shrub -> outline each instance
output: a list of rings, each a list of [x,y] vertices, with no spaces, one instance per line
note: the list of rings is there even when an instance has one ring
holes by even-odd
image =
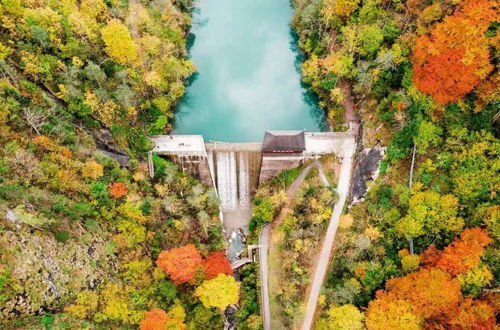
[[[55,233],[55,238],[58,242],[65,243],[71,238],[70,234],[68,232],[64,231],[59,231]]]
[[[79,318],[83,319],[89,316],[94,313],[97,309],[98,305],[98,301],[99,299],[97,294],[93,291],[86,290],[79,293],[76,300],[74,304],[67,306],[64,310],[69,313]]]
[[[128,192],[128,189],[123,183],[119,182],[115,182],[109,186],[109,191],[112,197],[116,199],[118,199],[125,196]]]

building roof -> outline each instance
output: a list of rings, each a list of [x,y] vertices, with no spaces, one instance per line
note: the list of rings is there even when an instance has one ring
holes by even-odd
[[[264,136],[262,148],[263,152],[274,152],[278,153],[281,152],[288,153],[292,152],[296,153],[305,151],[305,142],[304,131],[266,131]]]

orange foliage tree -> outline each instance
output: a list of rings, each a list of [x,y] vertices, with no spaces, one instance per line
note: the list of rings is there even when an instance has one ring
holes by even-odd
[[[156,308],[149,311],[145,313],[145,317],[140,323],[140,330],[164,330],[166,324],[169,319],[168,315],[164,310]]]
[[[469,298],[464,300],[456,310],[449,311],[450,317],[446,328],[455,330],[462,329],[495,329],[496,320],[495,317],[495,312],[494,308],[484,301],[476,300]]]
[[[230,263],[224,252],[225,251],[219,251],[211,254],[206,258],[203,264],[205,275],[205,279],[214,279],[219,274],[233,275],[233,271]]]
[[[169,250],[165,250],[160,253],[156,261],[156,265],[167,273],[175,284],[189,283],[193,282],[197,268],[202,264],[202,258],[197,248],[192,243],[187,245]]]
[[[386,289],[389,290],[386,294],[391,299],[399,299],[408,301],[415,308],[415,312],[427,319],[428,318],[435,317],[445,313],[448,309],[457,305],[461,298],[460,284],[451,278],[449,274],[439,269],[433,268],[428,269],[423,269],[419,271],[400,278],[391,279],[387,282]],[[381,293],[381,298],[385,295]]]
[[[370,303],[367,312],[366,322],[370,329],[375,329],[390,328],[394,326],[401,327],[415,322],[415,325],[419,327],[423,320],[424,324],[437,323],[443,323],[447,320],[446,313],[451,309],[456,309],[462,297],[459,283],[452,279],[448,273],[436,268],[432,268],[421,270],[403,277],[389,280],[386,285],[386,291],[378,291],[376,295],[378,298]]]
[[[422,260],[425,266],[437,267],[447,272],[453,276],[467,272],[471,268],[477,267],[480,263],[480,259],[484,251],[485,246],[492,242],[492,240],[484,230],[479,228],[470,228],[463,231],[460,237],[447,247],[441,252],[436,249],[432,246],[422,254]]]
[[[498,18],[494,0],[465,0],[452,16],[446,17],[442,22],[435,25],[430,34],[419,37],[416,42],[413,54],[414,66],[414,82],[418,89],[425,93],[432,95],[437,102],[444,105],[450,102],[456,102],[474,89],[493,69],[489,56],[489,45],[493,43],[493,38],[486,37],[485,33],[491,23]]]
[[[109,187],[109,191],[112,196],[116,199],[120,198],[124,196],[128,193],[128,189],[126,185],[120,182],[118,182],[111,184]]]
[[[441,252],[432,245],[420,256],[425,268],[403,277],[389,280],[386,285],[386,290],[376,292],[376,299],[370,302],[366,316],[366,324],[369,329],[390,329],[394,328],[411,329],[423,328],[436,329],[494,329],[495,321],[495,310],[487,302],[470,298],[463,298],[459,282],[455,276],[466,272],[472,268],[478,267],[485,246],[493,241],[484,230],[479,228],[470,228],[463,231],[460,237]]]
[[[423,317],[415,312],[414,307],[409,303],[407,301],[395,299],[377,299],[370,302],[366,317],[366,325],[368,329],[375,330],[397,329],[416,330],[422,329]]]

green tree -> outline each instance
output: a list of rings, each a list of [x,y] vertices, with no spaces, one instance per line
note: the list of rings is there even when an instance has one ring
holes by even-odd
[[[417,135],[414,137],[414,141],[417,147],[418,154],[426,154],[430,146],[434,147],[438,146],[441,142],[441,138],[440,137],[442,133],[442,129],[438,126],[430,122],[424,120],[419,123]]]
[[[360,45],[359,46],[359,54],[367,57],[375,54],[379,49],[382,43],[384,38],[382,29],[375,25],[367,25],[362,27],[359,31],[359,35],[358,36]]]
[[[425,234],[435,237],[440,237],[441,234],[447,234],[460,231],[464,227],[464,222],[462,218],[458,217],[458,199],[452,195],[440,195],[439,193],[429,190],[425,191],[418,191],[410,198],[408,214],[396,223],[396,228],[401,235],[409,238],[413,238]],[[414,184],[420,187],[421,184]]]

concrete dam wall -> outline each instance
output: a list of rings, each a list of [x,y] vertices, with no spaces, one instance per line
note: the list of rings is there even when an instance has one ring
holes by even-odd
[[[224,227],[229,231],[241,229],[246,229],[248,222],[251,217],[251,200],[258,186],[260,169],[262,156],[260,143],[226,143],[215,142],[206,144],[207,156],[207,163],[212,170],[211,173],[215,187],[217,191],[224,219]]]
[[[262,143],[236,143],[214,142],[205,143],[202,135],[167,135],[150,137],[156,145],[151,152],[169,158],[183,170],[199,180],[205,185],[214,187],[220,201],[224,227],[227,233],[238,231],[247,232],[249,221],[251,217],[251,200],[259,184],[273,177],[282,171],[296,167],[307,160],[331,153],[341,154],[344,142],[347,138],[352,137],[349,132],[343,133],[312,133],[301,131],[268,131]],[[154,173],[152,162],[150,160],[150,172]]]

